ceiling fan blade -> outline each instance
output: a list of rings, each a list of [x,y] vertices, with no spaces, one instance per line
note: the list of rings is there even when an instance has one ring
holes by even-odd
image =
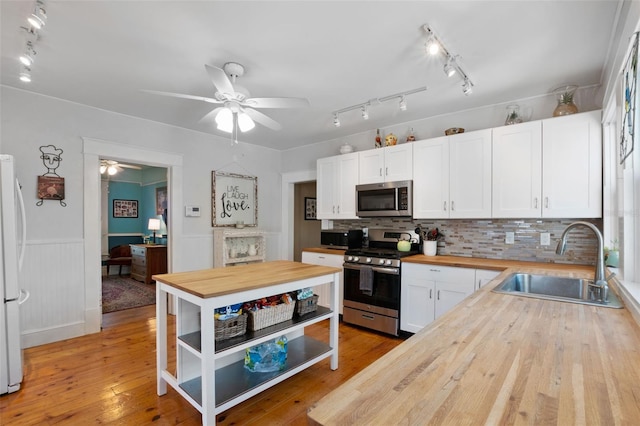
[[[204,116],[198,121],[199,123],[208,121],[213,120],[219,111],[225,107],[216,107]]]
[[[310,105],[309,101],[305,98],[290,98],[284,97],[282,98],[250,98],[245,100],[242,104],[256,108],[298,108],[309,107]]]
[[[142,169],[142,167],[134,165],[125,164],[121,163],[119,163],[115,166],[117,167],[133,169],[140,170]]]
[[[277,122],[266,115],[258,111],[251,108],[244,108],[243,110],[250,118],[259,123],[273,130],[281,130],[282,126]]]
[[[184,94],[160,91],[148,90],[141,90],[144,92],[159,95],[186,99],[202,101],[210,103],[219,104],[224,102],[213,98]]]
[[[231,82],[223,69],[211,66],[205,64],[205,67],[208,74],[219,93],[233,95],[235,91]]]

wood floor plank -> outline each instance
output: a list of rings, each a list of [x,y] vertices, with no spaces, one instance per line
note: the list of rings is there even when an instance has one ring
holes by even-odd
[[[147,306],[103,315],[103,330],[99,333],[25,349],[25,377],[21,391],[0,397],[0,425],[76,425],[80,424],[141,425],[147,424],[192,426],[201,424],[201,414],[170,387],[165,396],[156,395],[155,306]],[[336,387],[401,343],[401,339],[340,323],[339,334],[339,370],[331,371],[328,359],[323,361],[233,408],[217,416],[217,423],[222,425],[243,424],[254,425],[281,424],[306,425],[308,408]],[[324,322],[307,328],[305,333],[320,340],[327,337],[328,325]],[[175,344],[169,339],[169,363],[175,362]],[[169,316],[169,329],[174,330],[173,317]]]

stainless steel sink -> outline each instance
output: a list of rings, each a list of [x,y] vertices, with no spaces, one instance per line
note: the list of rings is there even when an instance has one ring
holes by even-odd
[[[515,273],[510,275],[493,289],[494,292],[544,299],[616,308],[622,308],[622,304],[613,291],[609,290],[606,302],[601,302],[594,297],[593,286],[593,280],[544,275],[521,273]]]

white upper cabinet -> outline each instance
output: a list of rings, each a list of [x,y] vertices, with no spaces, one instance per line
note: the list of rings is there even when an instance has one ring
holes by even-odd
[[[542,184],[543,188],[542,217],[557,218],[593,218],[602,216],[602,144],[601,111],[590,112],[542,120],[542,136],[543,142],[542,153],[543,163]]]
[[[491,218],[491,129],[472,132],[414,142],[414,218]]]
[[[359,183],[362,184],[388,182],[394,181],[411,180],[413,175],[412,165],[413,145],[409,143],[399,145],[391,146],[359,152]]]
[[[492,216],[496,218],[535,218],[541,216],[542,196],[542,121],[535,121],[519,124],[506,126],[493,129],[493,173]]]
[[[355,205],[355,187],[358,182],[358,153],[352,153],[317,160],[317,219],[357,219]]]
[[[472,132],[459,134],[449,137],[450,161],[450,218],[491,218],[491,189],[492,163],[491,159],[492,141],[492,129],[486,129]]]
[[[413,179],[413,217],[418,218],[449,218],[448,206],[449,202],[449,153],[448,136],[414,142],[413,151],[413,168],[414,172]]]

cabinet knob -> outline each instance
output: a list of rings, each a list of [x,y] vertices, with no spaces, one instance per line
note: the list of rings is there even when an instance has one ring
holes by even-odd
[[[534,197],[534,208],[536,208],[537,210],[538,206],[538,198],[536,197]]]
[[[451,201],[451,211],[454,211],[454,201]]]
[[[440,290],[438,290],[437,295],[437,300],[440,300]]]
[[[545,208],[547,208],[548,210],[549,206],[549,198],[547,197],[545,197]]]
[[[447,209],[447,203],[445,200],[444,203],[443,210],[446,211]]]
[[[429,299],[432,299],[432,294],[433,290],[431,289],[430,288]]]
[[[382,168],[380,168],[379,171],[379,176],[382,177]]]
[[[388,176],[388,167],[386,167],[385,170],[385,176]]]

